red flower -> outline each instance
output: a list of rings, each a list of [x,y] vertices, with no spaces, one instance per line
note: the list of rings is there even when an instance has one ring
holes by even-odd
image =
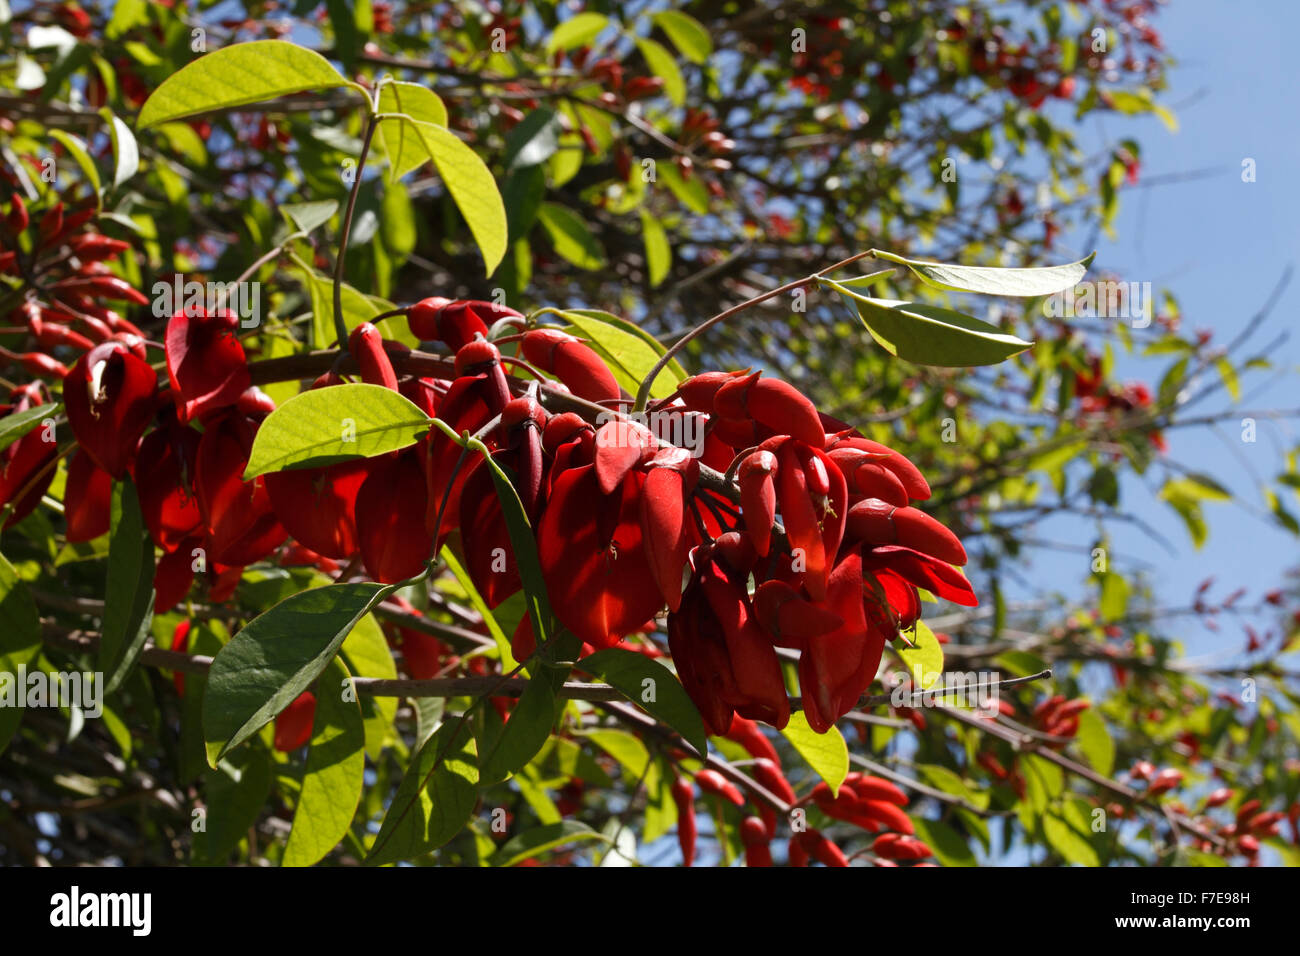
[[[134,458],[139,439],[153,417],[157,382],[154,370],[120,341],[108,341],[95,347],[80,358],[64,379],[63,396],[69,422],[77,441],[92,459],[115,479],[122,479]]]
[[[184,422],[214,410],[233,405],[251,384],[244,351],[235,334],[239,320],[234,313],[224,310],[212,316],[203,311],[192,316],[181,310],[172,316],[166,330],[165,343],[168,372],[179,419]]]

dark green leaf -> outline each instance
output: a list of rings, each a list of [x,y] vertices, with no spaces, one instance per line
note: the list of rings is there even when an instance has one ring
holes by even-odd
[[[19,578],[12,565],[0,554],[0,753],[2,753],[15,732],[24,712],[24,707],[15,706],[16,700],[7,700],[10,694],[21,695],[27,692],[18,679],[19,667],[25,667],[35,660],[41,649],[42,637],[39,613],[25,583]]]
[[[1025,341],[990,324],[955,311],[913,302],[868,298],[844,290],[852,299],[864,324],[875,340],[893,356],[920,364],[947,367],[964,367],[996,364],[1032,346],[1032,342]]]
[[[155,596],[153,582],[155,567],[153,544],[143,519],[135,486],[128,477],[114,484],[111,506],[111,526],[104,614],[99,652],[99,666],[106,676],[106,693],[114,692],[130,672],[149,634]]]
[[[478,797],[479,772],[473,738],[469,730],[469,722],[456,719],[443,724],[422,746],[403,777],[365,864],[377,865],[415,858],[445,844],[462,829],[473,813]]]
[[[564,820],[529,830],[511,839],[491,857],[490,864],[495,867],[509,867],[559,846],[580,841],[599,841],[610,844],[609,838],[576,820]]]
[[[619,648],[608,648],[578,661],[579,668],[600,677],[623,693],[632,701],[679,733],[701,754],[707,753],[707,733],[699,712],[676,677],[664,666],[642,654]]]
[[[295,594],[248,623],[217,655],[209,672],[203,708],[203,724],[210,766],[257,731],[287,706],[320,675],[357,622],[394,587],[367,582],[330,585]]]

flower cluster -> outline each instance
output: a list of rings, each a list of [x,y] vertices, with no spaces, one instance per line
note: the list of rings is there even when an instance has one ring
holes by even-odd
[[[783,728],[792,710],[778,649],[797,651],[802,704],[811,726],[822,733],[854,706],[876,674],[885,643],[913,625],[921,611],[918,590],[971,606],[976,596],[957,566],[967,561],[962,545],[948,529],[910,504],[931,492],[920,472],[902,455],[821,414],[792,386],[757,373],[709,372],[691,378],[648,410],[651,417],[693,419],[705,441],[694,451],[666,443],[625,409],[626,395],[598,351],[563,330],[530,326],[523,315],[492,303],[430,298],[406,311],[412,333],[453,353],[455,373],[446,379],[397,374],[404,346],[384,339],[370,322],[355,328],[348,343],[362,381],[397,391],[458,434],[476,433],[513,484],[530,523],[554,614],[588,648],[607,648],[648,627],[666,606],[669,647],[683,683],[713,733],[726,733],[736,715]],[[254,438],[274,404],[253,384],[234,314],[218,310],[173,314],[165,331],[167,382],[161,385],[138,335],[109,326],[62,372],[63,399],[77,448],[69,463],[65,513],[70,541],[86,541],[108,530],[112,481],[133,476],[145,523],[162,555],[155,580],[157,610],[166,610],[186,597],[199,571],[210,574],[210,601],[229,598],[245,566],[271,558],[335,569],[340,561],[359,564],[372,579],[391,584],[417,575],[456,532],[468,572],[490,608],[522,587],[507,521],[486,460],[437,427],[411,447],[380,456],[244,478]],[[10,447],[3,488],[7,497],[23,492],[13,519],[31,510],[45,488],[23,481],[50,463],[53,447],[27,438]],[[512,638],[519,660],[534,652],[532,627],[526,617]],[[539,399],[542,381],[549,395],[568,392],[573,410],[553,415]],[[14,411],[40,401],[39,386],[14,394]],[[338,387],[345,379],[331,371],[310,387]],[[518,343],[518,357],[500,352],[505,343]]]

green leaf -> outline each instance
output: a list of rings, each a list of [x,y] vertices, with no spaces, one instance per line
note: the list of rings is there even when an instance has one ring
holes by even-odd
[[[320,675],[357,622],[394,587],[366,581],[316,588],[292,595],[248,623],[218,652],[209,671],[203,706],[203,727],[211,766],[276,716]]]
[[[446,128],[449,117],[445,105],[435,92],[418,84],[400,81],[386,84],[380,92],[379,111],[386,114],[399,113],[418,121]],[[390,117],[381,121],[377,131],[378,144],[390,165],[390,181],[395,181],[428,161],[430,157],[422,138],[407,127],[405,121],[396,117]]]
[[[663,350],[647,333],[633,325],[607,313],[594,310],[568,310],[563,313],[564,317],[573,327],[573,333],[587,340],[589,346],[598,353],[610,368],[619,384],[634,395],[640,383],[662,356]],[[677,363],[673,361],[656,378],[650,393],[652,398],[662,398],[672,393],[686,376]]]
[[[559,117],[552,109],[540,108],[529,112],[507,135],[502,166],[509,172],[536,166],[545,162],[557,151],[562,127]]]
[[[479,775],[476,752],[468,721],[451,720],[440,727],[422,746],[404,775],[365,863],[375,865],[413,859],[443,845],[460,832],[472,815],[478,799]]]
[[[2,451],[14,442],[31,432],[47,418],[56,419],[63,407],[61,402],[36,406],[0,418],[0,451]]]
[[[983,809],[987,807],[990,800],[990,794],[971,788],[953,769],[937,764],[920,764],[916,768],[930,785],[944,792],[958,797],[973,806]]]
[[[303,468],[360,457],[372,457],[414,445],[428,429],[430,420],[418,407],[397,392],[377,385],[352,383],[306,391],[288,400],[264,420],[256,435],[244,476],[247,481],[259,475],[292,467]]]
[[[48,134],[67,150],[92,186],[96,194],[101,191],[102,186],[97,166],[87,150],[85,142],[73,135],[62,130],[51,129]]]
[[[510,638],[501,622],[504,610],[513,602],[509,598],[495,609],[489,609],[464,568],[450,547],[444,547],[439,555],[458,582],[464,589],[471,604],[480,615],[497,645],[503,673],[511,671],[519,664],[514,659],[511,652]]]
[[[249,830],[257,821],[269,796],[272,782],[271,760],[265,748],[248,748],[221,761],[218,766],[206,771],[204,784],[205,828],[195,834],[194,847],[195,863],[224,864],[232,850],[248,836]]]
[[[360,801],[363,785],[365,761],[364,747],[365,739],[361,708],[350,682],[350,675],[340,659],[334,657],[322,674],[315,693],[316,709],[306,769],[294,814],[293,824],[281,862],[281,866],[310,866],[322,859],[347,833]]]
[[[697,709],[678,680],[666,667],[642,654],[620,648],[607,648],[578,661],[578,668],[600,677],[646,711],[679,733],[702,755],[707,753],[707,732]]]
[[[359,677],[393,679],[398,676],[391,650],[381,627],[373,614],[367,614],[357,622],[341,647],[341,654],[352,673]],[[375,760],[379,759],[396,715],[398,700],[392,697],[366,697],[361,700],[365,737],[366,752]],[[333,582],[326,575],[316,575],[313,580],[325,586]]]
[[[312,336],[315,347],[324,349],[335,345],[336,334],[334,324],[333,279],[313,271],[304,263],[297,261],[311,300],[312,310]],[[392,310],[392,304],[376,297],[368,296],[344,282],[341,293],[341,302],[344,325],[350,331],[362,323],[373,319],[382,312]],[[410,332],[405,321],[385,328],[385,337],[395,339],[414,348],[420,343]]]
[[[25,709],[14,705],[17,701],[7,699],[9,694],[24,695],[27,689],[18,681],[18,670],[36,660],[42,645],[42,634],[38,610],[25,584],[8,560],[0,554],[0,753],[2,753],[15,732]]]
[[[636,44],[652,74],[663,79],[664,83],[663,92],[675,106],[682,106],[687,95],[685,82],[672,54],[660,44],[650,38],[637,38]]]
[[[535,643],[539,647],[547,642],[552,614],[549,603],[548,592],[536,548],[536,538],[516,490],[508,477],[484,446],[478,442],[478,449],[484,458],[498,496],[516,564],[526,598],[526,605],[531,621]]]
[[[852,297],[862,321],[874,339],[891,355],[920,364],[944,367],[964,367],[996,364],[1031,347],[1033,343],[1021,339],[981,320],[948,309],[905,301],[868,298],[839,288]]]
[[[890,253],[874,252],[874,258],[904,265],[927,284],[940,289],[1004,296],[1032,297],[1051,294],[1073,288],[1085,275],[1096,253],[1076,262],[1052,267],[1016,268],[977,267],[910,260]]]
[[[114,692],[130,672],[149,634],[155,596],[153,581],[155,567],[153,543],[144,522],[134,484],[128,477],[114,484],[111,505],[111,526],[104,614],[99,652],[99,666],[106,676],[106,693]]]
[[[1115,747],[1103,718],[1096,710],[1090,708],[1081,712],[1078,717],[1078,728],[1075,739],[1080,751],[1093,769],[1103,776],[1109,777],[1113,769],[1115,753]]]
[[[536,675],[528,682],[504,727],[490,747],[484,747],[481,762],[482,781],[486,785],[505,779],[530,762],[546,742],[557,717],[560,703],[550,682],[543,675]]]
[[[1216,360],[1215,365],[1220,374],[1222,381],[1231,398],[1235,402],[1240,400],[1241,393],[1237,373],[1228,357],[1224,356]]]
[[[486,275],[490,276],[504,257],[508,240],[507,218],[504,205],[494,178],[486,165],[471,148],[444,127],[414,120],[406,120],[419,139],[434,164],[448,191],[467,223],[485,261]]]
[[[111,39],[116,39],[128,32],[134,27],[148,24],[148,3],[144,0],[117,0],[113,6],[113,13],[105,29],[105,35]]]
[[[706,64],[713,50],[713,44],[707,28],[692,16],[677,10],[666,10],[654,14],[653,22],[664,31],[681,54],[695,64]]]
[[[930,847],[935,857],[942,865],[952,867],[966,867],[978,865],[975,857],[966,840],[955,830],[944,822],[913,816],[912,821],[918,837]]]
[[[326,89],[347,85],[347,80],[321,55],[290,42],[278,40],[259,40],[218,49],[186,65],[162,82],[142,106],[136,128],[142,130],[168,121],[272,99],[295,92]]]
[[[1189,472],[1183,477],[1167,481],[1159,493],[1160,498],[1171,503],[1196,503],[1202,501],[1228,502],[1232,500],[1232,494],[1212,477],[1199,473]]]
[[[592,731],[585,735],[588,739],[617,760],[624,770],[627,777],[634,781],[638,779],[646,772],[646,768],[651,756],[645,744],[635,735],[626,731],[609,729]]]
[[[611,839],[576,820],[563,820],[559,822],[537,827],[520,834],[507,841],[490,859],[489,864],[495,867],[509,867],[559,846],[580,841],[599,841],[611,844]]]
[[[913,690],[928,690],[941,680],[944,666],[944,658],[942,646],[928,626],[923,622],[918,620],[915,625],[915,632],[911,639],[914,646],[910,648],[904,647],[899,650],[899,654],[911,673]]]
[[[338,211],[339,205],[338,200],[328,199],[329,200],[284,204],[279,209],[299,231],[308,234],[329,222]]]
[[[848,288],[855,289],[865,287],[876,283],[892,275],[894,271],[893,269],[885,269],[851,278],[835,280],[837,284]]]
[[[569,262],[579,268],[590,271],[598,270],[606,266],[602,248],[581,217],[565,206],[545,201],[539,209],[538,218],[548,235],[556,253]]]
[[[588,45],[610,22],[608,16],[590,11],[577,14],[558,26],[552,33],[546,44],[546,53],[548,58],[557,51]]]
[[[782,733],[800,754],[828,785],[834,795],[838,795],[838,791],[849,771],[848,748],[838,728],[833,726],[824,734],[818,734],[810,727],[802,711],[794,711]]]
[[[1085,866],[1096,867],[1100,865],[1100,861],[1090,842],[1065,821],[1054,814],[1045,814],[1042,820],[1043,835],[1049,846],[1068,862]]]
[[[672,252],[666,231],[660,221],[643,208],[640,212],[649,284],[652,288],[659,285],[667,276],[671,268]]]

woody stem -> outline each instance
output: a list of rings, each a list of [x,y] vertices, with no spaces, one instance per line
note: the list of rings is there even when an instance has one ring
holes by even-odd
[[[362,179],[362,174],[371,144],[378,122],[378,116],[373,112],[368,120],[351,190],[341,229],[339,248],[336,258],[333,287],[333,315],[338,345],[341,350],[347,351],[348,331],[343,318],[342,303],[342,287],[347,247]]]
[[[835,271],[874,253],[869,250],[854,255],[809,275],[747,300],[716,315],[697,326],[677,341],[664,353],[639,386],[633,407],[636,412],[645,408],[652,385],[658,375],[686,345],[713,326],[753,306],[775,297],[798,289],[815,281],[827,273]]]

